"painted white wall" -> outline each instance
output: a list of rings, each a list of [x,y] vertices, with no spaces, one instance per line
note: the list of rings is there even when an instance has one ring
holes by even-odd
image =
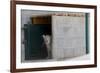
[[[10,64],[10,0],[1,0],[0,5],[0,73],[11,73],[9,72]],[[34,72],[35,73],[74,73],[72,72],[77,73],[99,73],[100,71],[100,56],[99,58],[100,54],[100,48],[99,50],[100,46],[100,38],[99,38],[98,39],[97,43],[98,41],[98,67],[96,68],[92,68],[76,69],[62,70],[48,71]],[[66,3],[72,3],[81,4],[98,5],[98,16],[97,14],[98,22],[98,37],[99,37],[100,37],[100,32],[99,34],[100,30],[100,24],[99,26],[100,22],[100,0],[32,0],[35,1],[51,2]],[[26,72],[29,73],[34,73],[32,72]]]
[[[85,46],[86,48],[85,41],[86,43],[85,38],[85,16],[77,17],[79,16],[74,17],[70,16],[59,16],[55,15],[57,16],[52,16],[52,29],[54,33],[52,33],[53,35],[53,41],[52,50],[53,58],[55,59],[59,59],[57,60],[61,59],[65,59],[66,57],[66,59],[73,58],[79,56],[85,55],[86,54],[86,50]],[[77,14],[79,14],[78,12]],[[84,16],[84,13],[83,14]]]

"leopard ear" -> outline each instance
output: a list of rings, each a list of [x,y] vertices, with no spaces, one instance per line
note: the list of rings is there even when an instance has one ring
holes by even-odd
[[[41,36],[45,39],[46,36],[44,35]]]

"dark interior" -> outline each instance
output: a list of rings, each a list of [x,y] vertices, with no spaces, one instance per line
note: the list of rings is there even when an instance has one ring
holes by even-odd
[[[44,42],[43,35],[50,35],[51,36],[52,35],[51,30],[51,26],[50,22],[51,22],[50,20],[48,24],[47,22],[43,24],[42,21],[40,25],[40,23],[36,24],[38,23],[26,24],[24,24],[24,33],[25,47],[25,60],[34,60],[43,59],[47,59],[48,55],[48,52],[46,43]]]

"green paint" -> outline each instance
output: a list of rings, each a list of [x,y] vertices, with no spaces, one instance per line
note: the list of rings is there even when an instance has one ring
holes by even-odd
[[[89,26],[88,23],[88,13],[85,13],[85,25],[86,37],[86,54],[90,53],[89,52],[89,39],[88,36],[89,38],[89,34],[88,31],[89,33],[88,26]]]
[[[32,60],[41,59],[45,59],[48,55],[46,44],[45,45],[44,40],[42,36],[43,35],[49,32],[45,32],[47,31],[47,26],[44,24],[37,24],[39,25],[33,24],[27,24],[25,25],[26,29],[24,30],[25,32],[24,31],[25,43],[25,60]]]

